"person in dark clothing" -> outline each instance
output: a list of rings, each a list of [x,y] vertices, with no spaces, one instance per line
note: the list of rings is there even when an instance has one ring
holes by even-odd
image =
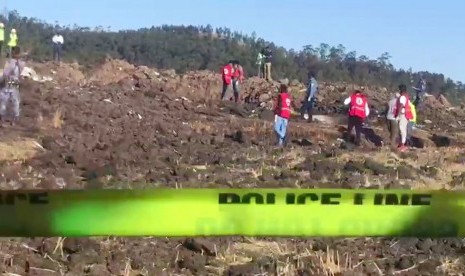
[[[418,82],[416,87],[412,87],[416,92],[416,96],[414,101],[413,103],[417,109],[420,106],[423,101],[424,97],[426,93],[426,81],[423,76],[420,76],[420,80]]]
[[[273,55],[271,50],[269,46],[268,46],[262,50],[262,53],[264,57],[264,76],[267,81],[272,81],[271,74],[271,67],[272,59]]]
[[[312,72],[310,73],[309,74],[309,81],[306,94],[306,98],[304,100],[301,112],[303,118],[306,120],[312,121],[313,109],[316,100],[316,96],[318,91],[318,84],[315,78],[315,74]]]

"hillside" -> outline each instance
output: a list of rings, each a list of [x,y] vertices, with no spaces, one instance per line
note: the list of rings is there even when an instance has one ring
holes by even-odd
[[[22,86],[22,118],[16,126],[4,125],[0,134],[0,184],[2,189],[62,189],[223,187],[291,187],[398,188],[461,189],[464,184],[463,145],[465,141],[465,110],[429,96],[425,111],[418,115],[421,128],[414,131],[418,147],[402,155],[379,144],[387,135],[383,121],[375,115],[368,120],[367,135],[360,149],[353,149],[351,145],[340,140],[346,121],[339,104],[352,88],[343,84],[322,83],[318,122],[308,124],[293,116],[290,126],[290,144],[283,150],[275,148],[272,127],[273,116],[268,107],[277,85],[255,78],[248,79],[244,85],[244,101],[239,105],[219,101],[220,81],[219,74],[206,70],[178,74],[171,70],[133,65],[121,60],[109,59],[101,65],[87,70],[78,64],[29,63],[33,70]],[[238,237],[181,239],[104,237],[100,238],[64,238],[4,239],[0,244],[0,250],[4,259],[2,271],[8,275],[278,275],[350,275],[392,273],[399,275],[450,275],[464,270],[463,252],[465,243],[462,239],[254,239]],[[386,88],[365,87],[376,110],[390,96]],[[295,82],[291,87],[298,108],[303,85]]]
[[[70,62],[76,61],[89,68],[104,61],[107,56],[118,59],[124,59],[131,63],[164,69],[174,69],[179,73],[195,70],[209,70],[218,71],[223,63],[231,59],[240,59],[249,77],[257,73],[255,62],[258,51],[268,43],[254,35],[244,35],[225,28],[214,28],[210,26],[164,26],[116,32],[105,31],[102,27],[92,28],[77,26],[54,26],[33,18],[22,17],[17,12],[10,12],[7,25],[15,27],[18,31],[21,43],[31,53],[31,58],[37,61],[50,60],[52,55],[51,40],[54,30],[60,29],[65,38],[65,59]],[[309,40],[309,44],[302,49],[286,49],[270,43],[275,55],[272,73],[274,79],[287,78],[306,82],[308,71],[318,72],[318,80],[329,82],[342,82],[386,87],[391,89],[402,83],[415,85],[420,73],[397,70],[390,64],[390,56],[388,52],[374,59],[347,49],[342,45],[333,46]],[[421,72],[425,77],[428,85],[428,93],[433,94],[445,93],[452,102],[459,102],[463,97],[465,89],[462,83],[455,83],[439,73]]]

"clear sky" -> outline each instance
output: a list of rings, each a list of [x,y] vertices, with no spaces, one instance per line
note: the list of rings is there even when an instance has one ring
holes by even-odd
[[[77,1],[59,0],[0,0],[0,3],[12,10],[16,10],[23,16],[39,18],[53,23],[57,21],[61,24],[77,24],[81,26],[94,27],[100,25],[104,27],[110,26],[114,30],[155,26],[165,24],[205,25],[210,24],[214,27],[223,27],[249,34],[255,31],[257,35],[278,45],[299,50],[306,44],[319,45],[322,41],[331,45],[343,44],[349,50],[355,50],[359,55],[364,54],[372,58],[377,58],[384,52],[389,52],[392,57],[391,61],[395,67],[407,69],[411,66],[414,71],[427,70],[433,72],[442,73],[456,81],[465,81],[465,57],[464,53],[465,33],[465,0],[444,0],[440,1],[426,0],[297,0],[236,0],[232,1],[210,0],[84,0]]]

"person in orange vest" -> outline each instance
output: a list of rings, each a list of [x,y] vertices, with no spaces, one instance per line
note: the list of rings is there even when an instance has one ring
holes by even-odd
[[[398,121],[400,134],[401,138],[401,142],[398,147],[399,151],[403,152],[408,150],[407,144],[408,125],[409,121],[413,119],[413,115],[412,110],[410,104],[410,99],[408,94],[406,85],[402,84],[399,87],[400,97],[398,98],[394,113],[396,120]]]
[[[222,69],[222,75],[223,85],[221,97],[221,100],[225,100],[224,99],[228,90],[231,88],[232,80],[234,72],[233,62],[231,59]]]
[[[232,85],[234,93],[234,99],[236,103],[238,103],[240,90],[240,84],[243,82],[244,78],[244,72],[242,67],[239,62],[239,61],[234,60],[236,61],[233,61],[233,65],[234,71],[232,77]]]
[[[274,129],[278,137],[278,145],[283,146],[286,140],[288,123],[291,115],[291,98],[288,92],[287,86],[285,84],[281,84],[279,94],[276,100],[275,109],[275,120]]]
[[[348,128],[347,137],[350,137],[353,129],[355,128],[356,136],[355,143],[357,146],[360,145],[361,135],[363,128],[363,123],[366,117],[368,117],[370,112],[366,95],[359,90],[355,90],[353,94],[349,97],[344,100],[344,105],[349,105],[348,120]]]

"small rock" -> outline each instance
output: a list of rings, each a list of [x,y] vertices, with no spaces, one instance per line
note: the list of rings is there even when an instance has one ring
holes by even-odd
[[[181,256],[180,260],[177,263],[180,269],[184,268],[190,270],[193,274],[194,275],[207,275],[206,271],[207,257],[207,256],[199,254],[196,254],[192,256]]]
[[[275,263],[276,263],[274,259],[269,256],[262,256],[258,258],[254,261],[258,264],[257,265],[266,270],[267,270],[273,267]]]
[[[449,138],[450,137],[444,136],[433,134],[433,135],[431,139],[435,144],[438,147],[446,147],[451,146],[451,139]]]
[[[251,144],[251,140],[249,138],[245,133],[239,130],[234,134],[233,139],[235,141],[242,144],[249,145]]]
[[[280,84],[289,85],[289,79],[287,78],[283,78],[285,79],[280,79],[279,82]]]
[[[397,168],[397,172],[399,179],[415,179],[414,172],[412,168],[408,168],[404,166],[400,166]]]
[[[261,94],[259,97],[259,102],[265,102],[269,101],[272,98],[271,93],[267,93],[265,94]]]
[[[345,142],[341,142],[340,149],[345,150],[351,151],[354,150],[355,146],[353,143],[347,142],[343,141]]]
[[[387,175],[394,171],[393,170],[384,166],[384,165],[373,160],[369,158],[367,158],[364,163],[365,167],[371,170],[376,175]]]
[[[49,136],[47,136],[42,138],[41,143],[42,147],[47,150],[53,150],[53,149],[57,144],[55,142],[54,138]]]
[[[262,274],[259,266],[255,263],[251,262],[252,263],[248,263],[239,265],[234,265],[229,267],[229,269],[224,272],[223,275],[232,276],[254,275]]]
[[[375,275],[379,274],[379,269],[375,262],[371,262],[371,261],[365,264],[365,270],[364,272],[370,275]]]
[[[211,144],[214,145],[219,145],[223,143],[224,141],[224,135],[217,135],[211,138]]]
[[[396,268],[402,270],[410,268],[414,265],[414,262],[410,259],[412,258],[405,257],[401,257],[396,264]]]
[[[313,143],[309,140],[305,138],[304,138],[300,140],[300,145],[303,146],[311,146],[312,144]]]
[[[357,172],[362,173],[366,170],[365,169],[364,165],[359,162],[353,161],[351,160],[347,162],[343,169],[348,172]]]
[[[209,256],[216,256],[215,248],[214,244],[204,239],[198,238],[199,239],[194,239],[188,238],[190,239],[186,239],[183,243],[183,246],[190,250],[194,251],[195,252],[203,253]]]
[[[259,118],[262,120],[268,121],[270,122],[274,122],[274,115],[273,111],[265,109],[266,110],[264,110],[259,114]]]
[[[100,275],[102,276],[111,275],[111,274],[108,270],[106,265],[102,264],[93,264],[90,268],[88,273],[91,275]]]
[[[431,238],[426,238],[428,239],[420,240],[417,244],[417,248],[424,251],[429,251],[434,244],[434,243]]]

